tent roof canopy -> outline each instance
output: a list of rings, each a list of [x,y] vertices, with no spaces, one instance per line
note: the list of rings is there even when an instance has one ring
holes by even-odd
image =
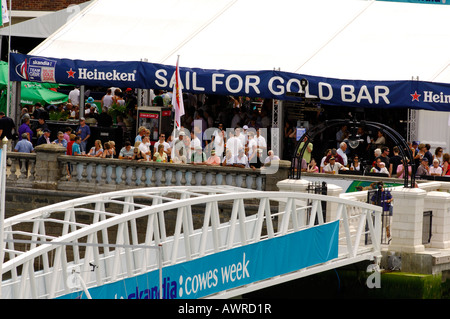
[[[11,36],[38,38],[46,38],[50,36],[55,32],[73,16],[87,6],[90,2],[86,2],[75,6],[70,6],[65,9],[50,13],[6,27],[0,28],[0,35],[7,36],[11,33]]]
[[[57,58],[105,61],[146,61],[174,66],[179,54],[180,65],[194,68],[240,70],[278,70],[334,78],[376,80],[409,80],[414,76],[423,81],[450,83],[450,62],[447,54],[450,48],[450,5],[364,0],[256,0],[145,0],[95,0],[29,54]]]

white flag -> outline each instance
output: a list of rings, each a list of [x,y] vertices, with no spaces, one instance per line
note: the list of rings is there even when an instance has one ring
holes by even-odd
[[[181,124],[181,116],[185,115],[184,106],[181,85],[181,80],[179,70],[179,64],[178,66],[179,57],[177,60],[175,74],[175,82],[173,90],[172,103],[175,114],[175,122],[177,130],[180,130]]]
[[[1,21],[0,25],[2,25],[3,27],[4,24],[9,22],[9,15],[7,5],[7,0],[2,0],[1,4],[2,8],[1,9],[2,13],[1,17]]]

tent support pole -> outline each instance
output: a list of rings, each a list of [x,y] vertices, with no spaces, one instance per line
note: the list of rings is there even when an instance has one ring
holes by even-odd
[[[85,115],[85,85],[81,85],[80,88],[80,96],[79,113],[79,118],[84,117]]]

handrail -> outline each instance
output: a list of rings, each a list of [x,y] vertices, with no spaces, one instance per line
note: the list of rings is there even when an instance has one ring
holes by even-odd
[[[363,225],[368,224],[373,244],[364,248],[373,256],[380,256],[379,236],[380,232],[381,208],[369,204],[321,195],[286,192],[263,192],[231,187],[160,187],[126,190],[94,195],[44,207],[5,220],[5,231],[8,242],[7,251],[11,259],[3,263],[3,274],[11,272],[11,280],[3,283],[15,289],[14,298],[27,298],[27,293],[22,288],[38,289],[29,282],[37,281],[37,274],[47,283],[45,292],[33,291],[31,296],[52,298],[70,291],[63,279],[68,277],[67,265],[78,265],[86,271],[81,275],[89,288],[118,280],[123,277],[147,272],[157,267],[152,256],[143,246],[162,245],[164,267],[236,247],[287,234],[314,226],[316,215],[320,224],[327,223],[322,218],[320,201],[337,204],[338,213],[336,218],[341,220],[344,226],[340,240],[345,242],[348,249],[338,258],[356,258],[360,250]],[[28,235],[33,241],[44,240],[50,235],[45,228],[47,219],[51,224],[60,212],[64,212],[61,235],[41,245],[34,243],[23,253],[13,253],[18,249],[13,243],[14,235],[13,228],[21,223],[32,223],[33,229]],[[73,258],[68,258],[68,252],[56,243],[79,242],[100,244],[99,240],[105,243],[119,245],[115,250],[87,247],[84,253],[73,247]],[[357,229],[352,229],[347,217],[347,206],[360,211],[361,220]],[[220,223],[219,205],[231,205],[229,220]],[[103,274],[88,275],[89,263],[93,260],[95,264],[102,264]],[[205,212],[195,216],[204,218],[196,226],[193,209],[200,206]],[[117,212],[108,211],[106,207],[109,202],[122,203]],[[91,216],[91,222],[82,227],[77,219],[78,212],[86,219]],[[269,201],[278,202],[281,208],[278,214],[273,214]],[[33,264],[39,258],[43,263],[43,269],[35,271]],[[116,229],[117,237],[112,241],[109,231]],[[166,232],[170,214],[173,226]],[[306,210],[310,213],[310,223],[306,223]],[[141,198],[149,204],[136,205]],[[146,227],[144,232],[138,230],[141,226]],[[273,222],[272,218],[277,218],[278,224]],[[313,203],[306,206],[306,200]],[[18,269],[23,266],[21,275]],[[50,261],[48,256],[55,256]],[[85,206],[96,206],[89,209]]]

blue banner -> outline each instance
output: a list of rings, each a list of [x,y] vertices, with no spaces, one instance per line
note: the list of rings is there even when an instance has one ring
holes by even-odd
[[[338,257],[338,245],[339,221],[330,223],[303,230],[298,232],[221,252],[191,261],[163,268],[163,276],[162,293],[164,299],[195,299],[207,296],[222,291],[284,274],[328,261]],[[159,285],[159,270],[146,274],[90,289],[89,293],[93,299],[158,299],[160,290]],[[83,292],[78,292],[61,297],[65,299],[87,298]]]
[[[299,101],[300,97],[294,97],[286,93],[305,93],[306,97],[318,97],[322,104],[334,106],[367,107],[376,108],[406,108],[445,111],[450,111],[450,84],[415,81],[379,81],[345,80],[305,75],[279,71],[245,71],[217,70],[180,67],[181,80],[183,92],[270,98],[274,99]],[[171,66],[144,62],[114,62],[59,59],[32,56],[12,53],[11,56],[10,81],[26,81],[49,82],[62,84],[123,87],[173,90],[175,66]],[[308,85],[303,90],[302,83],[303,78],[308,81]]]

